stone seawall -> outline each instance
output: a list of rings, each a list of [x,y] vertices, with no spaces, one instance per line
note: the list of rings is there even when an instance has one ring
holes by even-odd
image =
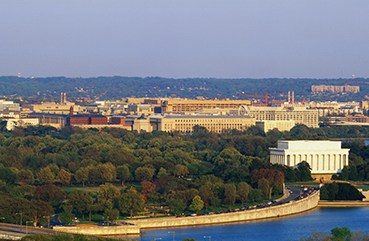
[[[140,234],[140,229],[139,227],[134,225],[112,226],[98,226],[96,225],[92,226],[92,225],[87,227],[85,226],[75,226],[71,227],[61,226],[56,226],[52,228],[57,232],[80,234],[98,236],[103,236],[124,235],[136,235]]]
[[[206,225],[237,222],[256,220],[286,216],[303,212],[310,210],[317,207],[320,197],[319,190],[308,197],[297,201],[295,201],[281,205],[258,209],[227,213],[210,215],[199,216],[189,217],[182,217],[154,218],[139,220],[130,220],[129,222],[137,225],[142,229],[146,229],[163,228],[174,227],[189,226]]]
[[[369,207],[369,202],[367,201],[319,201],[318,207],[344,207],[342,208],[351,207]]]

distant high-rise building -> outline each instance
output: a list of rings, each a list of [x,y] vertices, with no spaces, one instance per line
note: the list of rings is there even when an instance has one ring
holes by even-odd
[[[341,85],[340,86],[332,85],[312,85],[311,89],[313,94],[323,93],[327,92],[334,93],[356,93],[360,92],[360,86]]]

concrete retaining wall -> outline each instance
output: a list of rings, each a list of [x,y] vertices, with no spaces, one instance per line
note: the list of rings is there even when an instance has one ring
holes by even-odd
[[[369,202],[367,201],[319,201],[319,202],[318,206],[321,207],[345,207],[343,208],[350,207],[369,207]]]
[[[53,227],[54,230],[58,232],[89,235],[99,236],[120,235],[133,235],[140,234],[140,229],[138,226],[130,225],[125,225],[121,226],[88,226],[90,227],[82,226],[72,226],[74,227],[57,226]]]
[[[255,220],[279,217],[290,215],[303,212],[317,207],[320,197],[319,190],[308,197],[298,201],[292,202],[286,204],[259,209],[249,210],[237,212],[209,215],[190,217],[182,217],[154,218],[139,220],[130,220],[129,222],[137,225],[143,229],[161,228],[174,227],[189,226],[204,225],[237,222]]]

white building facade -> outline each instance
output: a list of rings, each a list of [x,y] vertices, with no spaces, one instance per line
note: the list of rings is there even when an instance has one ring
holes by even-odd
[[[349,149],[345,149],[341,148],[341,141],[303,141],[300,140],[296,141],[278,141],[278,145],[277,148],[270,148],[270,163],[284,165],[291,167],[296,167],[300,162],[305,161],[310,165],[312,174],[329,174],[340,173],[344,166],[348,166]]]

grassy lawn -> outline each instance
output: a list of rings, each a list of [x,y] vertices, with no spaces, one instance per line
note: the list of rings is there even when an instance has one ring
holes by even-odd
[[[90,192],[94,192],[95,193],[99,191],[99,187],[64,187],[63,190],[64,191],[67,193],[70,193],[78,191]]]
[[[306,186],[316,186],[320,184],[317,182],[309,181],[305,181],[307,182],[296,182],[286,183],[286,186],[289,187],[301,187],[301,185]]]

